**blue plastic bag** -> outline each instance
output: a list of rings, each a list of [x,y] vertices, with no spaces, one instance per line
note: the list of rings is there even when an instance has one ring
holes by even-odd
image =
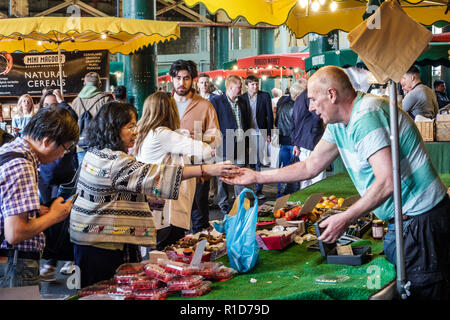
[[[226,233],[226,239],[227,253],[231,267],[236,270],[242,273],[248,272],[250,270],[255,266],[259,258],[259,246],[256,240],[256,231],[258,208],[258,200],[257,198],[251,189],[246,188],[240,193],[237,213],[235,216],[231,216],[226,215],[220,224],[214,222],[214,226],[217,231],[222,233]],[[244,206],[244,199],[247,192],[252,193],[255,199],[253,207],[251,206],[247,211]]]

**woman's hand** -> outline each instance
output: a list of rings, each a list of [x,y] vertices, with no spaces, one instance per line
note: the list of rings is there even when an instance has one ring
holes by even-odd
[[[219,179],[228,184],[239,185],[247,185],[252,184],[257,182],[257,175],[258,173],[250,169],[246,168],[241,168],[238,175],[221,177],[222,178]]]
[[[220,162],[222,163],[212,164],[208,164],[202,165],[203,170],[206,175],[213,176],[231,176],[239,174],[239,167],[233,165],[231,161]]]

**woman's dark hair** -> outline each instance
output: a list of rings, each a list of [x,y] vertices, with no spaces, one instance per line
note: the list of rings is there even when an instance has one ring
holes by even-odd
[[[39,103],[39,109],[41,109],[45,106],[43,104],[46,97],[50,95],[54,95],[53,90],[54,89],[48,89],[41,97]]]
[[[23,136],[29,137],[37,141],[41,141],[46,138],[50,138],[50,140],[55,141],[57,145],[62,145],[65,143],[72,141],[76,143],[78,142],[80,132],[77,122],[69,111],[62,107],[55,106],[46,108],[40,110],[32,117],[30,121],[25,127],[23,131]]]
[[[197,68],[196,63],[190,60],[181,60],[181,59],[176,61],[172,64],[170,69],[169,74],[172,77],[176,77],[179,71],[182,70],[187,70],[189,73],[192,79],[196,78],[198,74],[197,72]]]
[[[123,103],[112,101],[103,105],[95,116],[90,122],[86,131],[86,139],[88,147],[100,149],[108,148],[114,151],[120,151],[127,152],[128,150],[124,145],[120,135],[122,128],[132,120],[132,115],[134,114],[136,118],[138,117],[136,108],[131,103]]]

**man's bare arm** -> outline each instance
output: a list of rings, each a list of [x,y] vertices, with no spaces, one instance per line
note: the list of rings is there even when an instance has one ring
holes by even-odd
[[[375,209],[384,203],[393,193],[393,181],[392,172],[391,151],[391,147],[386,147],[373,154],[368,160],[374,172],[375,180],[364,195],[353,205],[343,213],[334,215],[328,218],[320,224],[320,227],[326,228],[319,239],[325,242],[336,242],[338,238],[342,235],[350,224],[362,215]]]
[[[264,183],[287,182],[293,182],[307,180],[317,176],[320,172],[324,170],[336,159],[339,154],[338,150],[335,144],[330,143],[324,140],[320,140],[309,157],[305,161],[299,162],[293,164],[279,169],[262,171],[257,175],[258,183],[262,184]]]

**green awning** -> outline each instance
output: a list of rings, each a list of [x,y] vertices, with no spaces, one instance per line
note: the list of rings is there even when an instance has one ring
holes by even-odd
[[[165,75],[169,73],[170,69],[158,69],[158,77],[161,76]]]
[[[223,69],[228,70],[234,69],[233,68],[233,66],[237,65],[237,59],[236,59],[223,63]]]
[[[353,50],[349,49],[342,49],[344,50],[329,51],[305,59],[305,71],[309,71],[313,69],[318,69],[321,67],[328,65],[333,65],[345,68],[347,67],[359,65],[364,66],[364,64]],[[449,58],[450,54],[450,42],[435,42],[430,44],[430,48],[425,52],[416,60],[415,64],[422,66],[430,65],[437,66],[442,65],[450,68],[450,62]]]
[[[345,67],[354,66],[358,63],[358,56],[353,50],[349,49],[341,49],[343,50],[329,51],[325,52],[321,54],[309,57],[305,61],[305,71],[309,71],[313,69],[318,69],[324,66],[333,65],[345,68]]]
[[[449,54],[450,46],[450,42],[435,42],[430,44],[430,48],[417,59],[416,64],[421,66],[430,65],[436,66],[441,65],[448,67],[450,67]]]

